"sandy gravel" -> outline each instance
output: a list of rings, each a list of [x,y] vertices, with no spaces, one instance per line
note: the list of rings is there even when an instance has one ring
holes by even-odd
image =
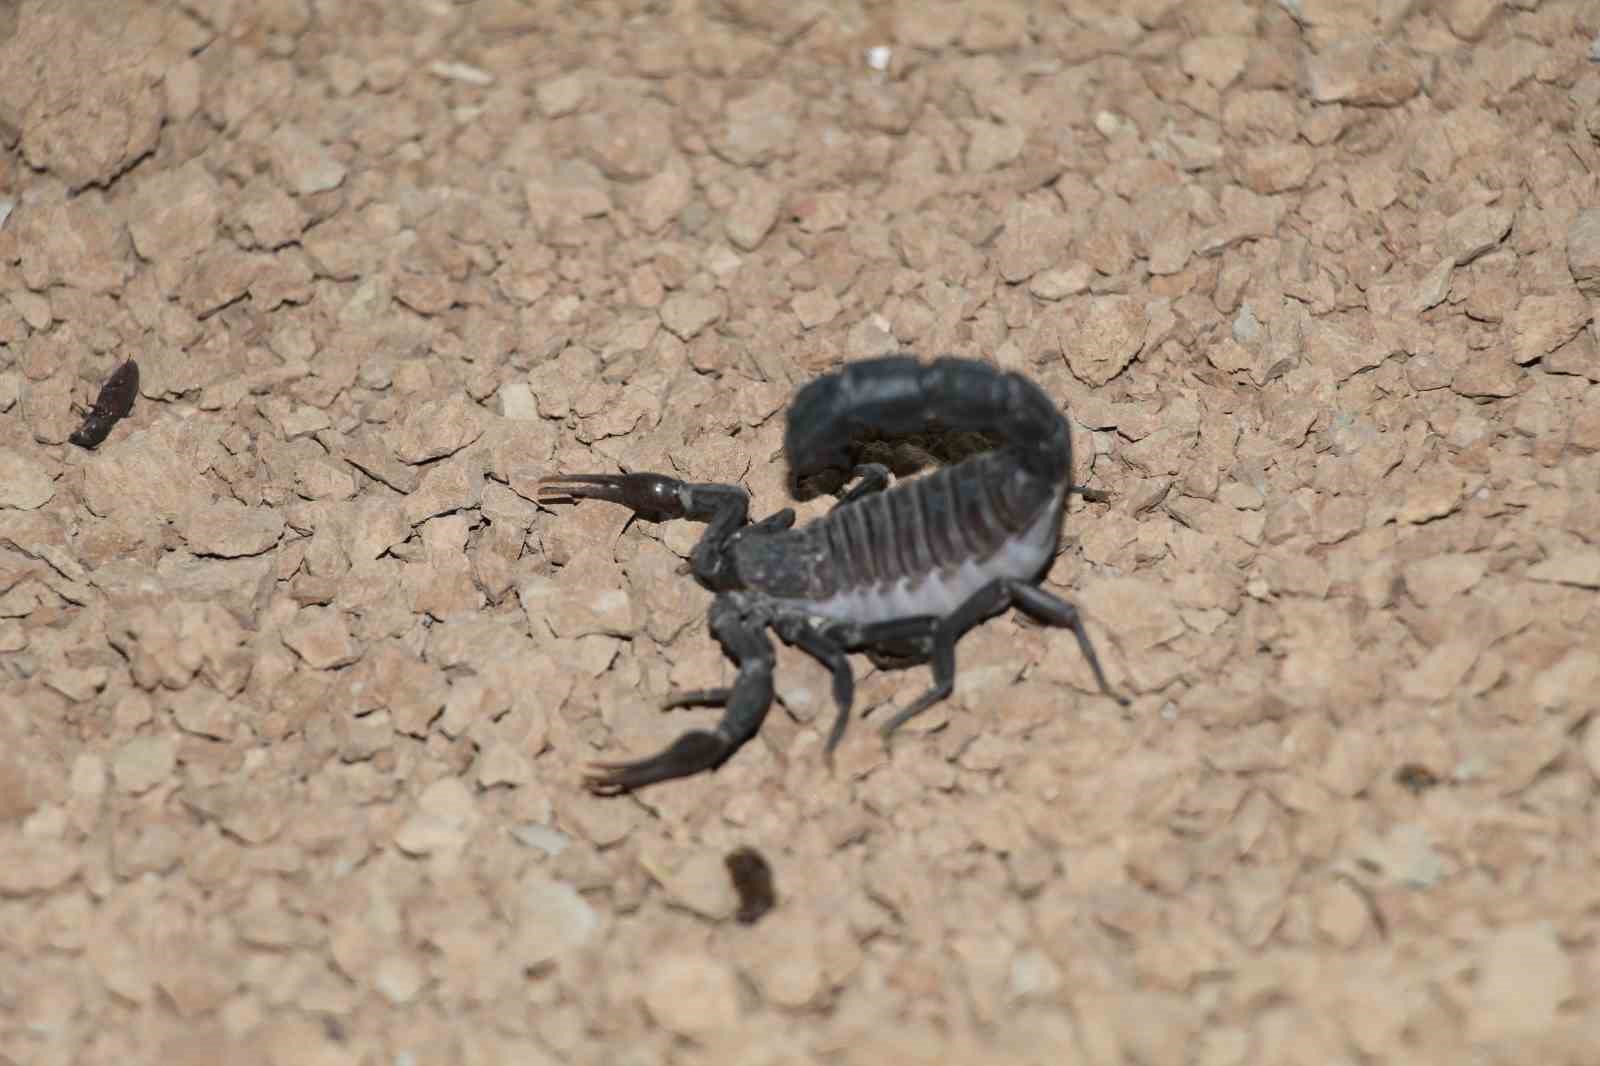
[[[673,1],[447,0],[22,0],[0,4],[0,1063],[326,1066],[1011,1063],[1167,1066],[1600,1063],[1600,5],[1588,0]],[[830,716],[827,673],[785,648],[765,731],[718,773],[611,800],[581,790],[583,763],[648,754],[716,710],[656,711],[667,693],[729,678],[684,563],[697,527],[634,523],[616,506],[538,506],[536,480],[555,471],[646,469],[746,484],[763,514],[784,505],[783,410],[797,386],[840,362],[902,349],[982,358],[1031,374],[1073,417],[1079,478],[1112,502],[1073,502],[1049,586],[1082,607],[1127,709],[1098,694],[1070,635],[1002,616],[963,640],[958,693],[883,748],[870,724],[922,690],[928,674],[857,666],[860,713],[831,774],[819,754]],[[66,443],[106,377],[130,357],[143,371],[135,409],[93,453]],[[748,845],[771,861],[778,908],[745,925],[723,859]]]

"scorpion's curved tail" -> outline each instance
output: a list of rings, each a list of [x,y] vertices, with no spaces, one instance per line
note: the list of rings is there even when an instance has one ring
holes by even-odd
[[[901,354],[860,361],[810,382],[797,393],[789,409],[785,445],[793,475],[798,479],[830,467],[849,467],[849,444],[866,430],[892,436],[934,429],[991,432],[1001,437],[1029,473],[1056,483],[1068,480],[1071,466],[1070,430],[1064,415],[1033,381],[982,362],[946,356],[926,364],[914,356]]]

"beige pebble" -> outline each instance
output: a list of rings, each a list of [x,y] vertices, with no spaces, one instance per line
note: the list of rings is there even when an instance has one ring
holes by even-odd
[[[703,1042],[726,1033],[738,1024],[740,1018],[739,987],[734,973],[726,964],[702,955],[672,954],[650,964],[644,979],[644,1005],[656,1022],[678,1036]]]

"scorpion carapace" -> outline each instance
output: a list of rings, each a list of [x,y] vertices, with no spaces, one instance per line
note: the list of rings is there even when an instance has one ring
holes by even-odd
[[[802,387],[789,410],[785,444],[796,478],[848,462],[850,440],[865,430],[897,435],[935,427],[992,432],[1003,446],[890,488],[888,469],[871,463],[852,469],[856,482],[828,514],[798,529],[790,507],[751,523],[748,494],[735,484],[691,483],[652,473],[558,475],[541,481],[541,500],[593,498],[622,504],[649,521],[685,518],[708,524],[689,561],[697,580],[717,594],[709,610],[709,627],[738,667],[734,683],[726,688],[680,693],[667,706],[707,704],[726,708],[715,729],[689,731],[658,755],[637,761],[593,764],[585,781],[596,793],[618,793],[716,768],[756,734],[773,701],[774,651],[765,630],[816,658],[830,671],[836,712],[824,750],[829,757],[845,733],[853,700],[853,677],[846,654],[855,650],[901,662],[930,661],[933,685],[882,725],[883,736],[949,695],[955,682],[955,643],[975,624],[1014,605],[1043,623],[1070,628],[1103,693],[1115,699],[1076,608],[1036,585],[1055,554],[1071,470],[1070,432],[1065,418],[1036,383],[981,362],[948,357],[927,364],[905,354],[854,363]]]

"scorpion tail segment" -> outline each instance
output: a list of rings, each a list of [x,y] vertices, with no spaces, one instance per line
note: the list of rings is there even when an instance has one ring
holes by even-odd
[[[1070,432],[1066,419],[1042,389],[1026,378],[979,361],[947,357],[926,364],[909,355],[896,355],[853,363],[802,388],[791,405],[785,443],[795,477],[846,464],[851,440],[868,429],[890,436],[934,428],[995,433],[1018,452],[1025,469],[1051,480],[1064,480],[1070,468]]]
[[[652,757],[632,762],[602,762],[590,764],[585,773],[585,786],[598,795],[615,795],[665,781],[689,776],[719,767],[737,747],[727,738],[716,733],[697,730],[686,733],[665,750]]]
[[[676,479],[652,473],[636,473],[622,475],[594,474],[554,475],[538,481],[538,495],[540,502],[589,498],[617,503],[630,508],[647,521],[662,521],[686,516],[684,484]]]

